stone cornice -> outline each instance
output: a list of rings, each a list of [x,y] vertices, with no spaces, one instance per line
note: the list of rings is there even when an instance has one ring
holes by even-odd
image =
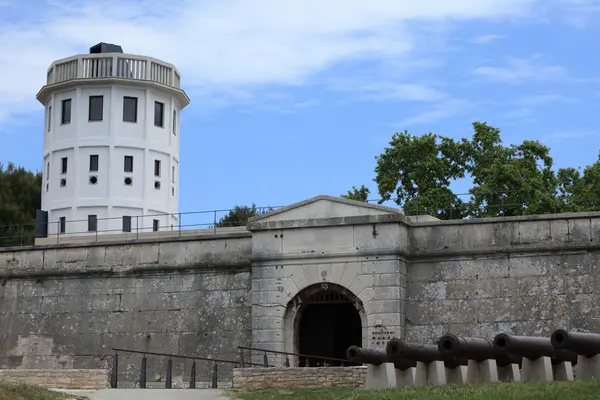
[[[276,230],[279,229],[297,229],[313,227],[341,226],[354,225],[384,224],[387,223],[399,223],[406,224],[406,217],[401,214],[383,214],[379,215],[369,215],[363,216],[341,217],[322,218],[270,221],[261,222],[259,221],[248,223],[247,228],[250,231]]]

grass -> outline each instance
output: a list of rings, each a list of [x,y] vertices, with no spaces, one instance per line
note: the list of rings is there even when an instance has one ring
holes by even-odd
[[[398,400],[402,399],[421,400],[453,399],[502,400],[518,399],[531,400],[565,400],[600,399],[600,380],[590,380],[588,381],[536,383],[500,383],[474,386],[468,385],[434,387],[373,391],[369,391],[357,389],[304,389],[286,390],[280,389],[248,391],[231,391],[227,393],[232,399],[251,400],[373,400]]]
[[[76,397],[61,393],[48,390],[35,386],[19,384],[20,385],[0,384],[0,400],[54,400],[77,399],[85,399],[85,397]]]

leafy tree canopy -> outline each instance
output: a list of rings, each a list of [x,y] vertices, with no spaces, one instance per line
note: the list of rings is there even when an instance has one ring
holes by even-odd
[[[216,226],[219,227],[245,226],[250,218],[268,212],[272,210],[272,208],[257,208],[254,202],[251,207],[247,206],[235,206],[234,209],[230,210],[229,213],[220,219]]]
[[[41,173],[35,173],[28,171],[22,167],[18,167],[9,162],[6,166],[0,163],[0,246],[18,245],[22,243],[27,244],[33,243],[35,232],[35,220],[36,210],[41,208],[41,195],[42,177]]]
[[[442,219],[475,218],[600,210],[600,158],[592,165],[581,170],[573,168],[554,169],[550,149],[538,141],[525,140],[519,144],[505,145],[501,139],[501,131],[483,122],[474,122],[472,137],[458,140],[433,133],[417,136],[405,131],[394,135],[382,154],[376,157],[375,178],[381,203],[391,200],[403,208],[407,215],[426,214]],[[473,183],[468,198],[460,198],[449,189],[453,181],[464,178],[471,178]],[[370,190],[363,185],[358,189],[354,187],[341,197],[366,201]]]

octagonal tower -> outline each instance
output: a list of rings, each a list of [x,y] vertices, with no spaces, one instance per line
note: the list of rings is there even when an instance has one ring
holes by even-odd
[[[44,149],[42,200],[42,211],[38,213],[38,237],[61,235],[75,236],[157,231],[171,228],[178,225],[180,122],[180,111],[189,104],[190,99],[180,87],[180,75],[175,65],[150,57],[123,53],[119,45],[100,43],[90,48],[89,54],[81,54],[55,61],[48,69],[47,82],[37,94],[37,100],[45,106]]]

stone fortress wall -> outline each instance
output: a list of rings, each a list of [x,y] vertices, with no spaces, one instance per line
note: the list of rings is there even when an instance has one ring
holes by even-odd
[[[363,347],[382,347],[391,336],[419,343],[430,343],[446,332],[467,335],[493,336],[499,332],[546,336],[556,328],[600,332],[600,308],[594,306],[593,299],[599,295],[598,251],[600,240],[600,212],[462,221],[446,221],[407,217],[395,209],[324,196],[319,196],[253,219],[246,228],[195,236],[49,245],[24,248],[0,249],[0,364],[0,369],[94,369],[110,367],[112,347],[237,359],[237,345],[292,352],[297,345],[294,333],[295,303],[300,293],[323,284],[341,288],[354,297],[363,323]],[[124,380],[135,381],[139,376],[139,357],[119,360]],[[164,379],[165,359],[148,359],[148,381]],[[209,380],[211,365],[198,365],[198,380]],[[184,365],[175,364],[174,379],[184,375]],[[231,368],[220,369],[223,379],[231,379]]]

